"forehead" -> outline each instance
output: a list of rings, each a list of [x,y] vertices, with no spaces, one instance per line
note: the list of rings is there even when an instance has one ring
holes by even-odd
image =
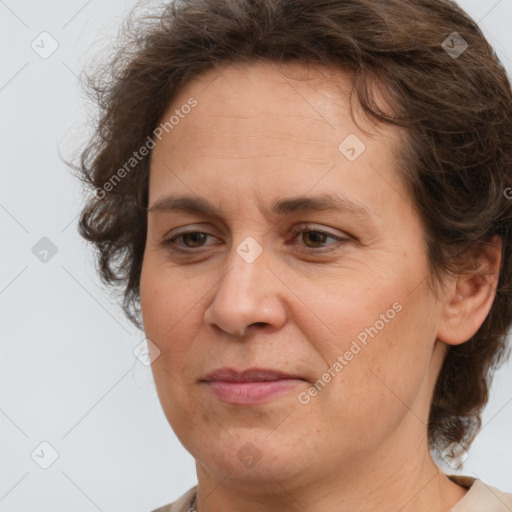
[[[240,130],[250,131],[253,136],[251,141],[243,141],[240,147],[244,153],[256,147],[260,156],[261,152],[257,145],[258,135],[264,136],[270,130],[277,135],[281,134],[304,138],[311,142],[329,144],[341,135],[335,118],[341,113],[350,115],[349,99],[352,85],[351,77],[340,72],[334,74],[323,67],[308,67],[295,63],[289,64],[284,68],[268,62],[257,62],[250,64],[232,64],[223,68],[210,70],[195,78],[181,89],[162,117],[163,122],[192,97],[198,102],[188,121],[183,120],[179,123],[187,127],[178,130],[178,125],[173,129],[174,133],[191,128],[198,134],[205,133],[214,138],[209,149],[214,150],[218,138],[229,138],[233,150]],[[198,143],[199,139],[195,138],[188,143]],[[337,106],[337,112],[332,111]]]
[[[206,186],[219,195],[225,194],[227,186],[238,189],[250,185],[268,193],[270,200],[281,194],[288,195],[303,194],[317,182],[323,193],[350,181],[353,189],[368,187],[368,180],[382,180],[378,173],[395,171],[395,149],[400,137],[396,129],[379,125],[364,116],[356,102],[351,102],[352,78],[348,73],[297,64],[281,67],[267,61],[249,64],[232,64],[221,69],[213,69],[195,78],[181,89],[161,117],[161,125],[173,116],[180,121],[162,134],[153,151],[151,163],[150,202],[162,191],[169,188],[185,193],[195,192]],[[196,104],[192,109],[184,108],[192,99]],[[391,184],[397,176],[390,176]]]

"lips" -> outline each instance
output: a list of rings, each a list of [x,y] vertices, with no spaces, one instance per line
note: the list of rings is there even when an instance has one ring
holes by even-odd
[[[201,382],[205,384],[218,400],[233,405],[254,405],[264,403],[289,392],[306,381],[301,377],[274,370],[257,368],[251,368],[241,371],[237,371],[231,368],[222,368],[209,373]]]
[[[290,379],[302,379],[299,376],[287,374],[282,372],[268,369],[255,368],[251,368],[241,371],[237,371],[231,368],[221,368],[210,373],[202,380],[208,382],[214,381],[235,382],[263,382]]]

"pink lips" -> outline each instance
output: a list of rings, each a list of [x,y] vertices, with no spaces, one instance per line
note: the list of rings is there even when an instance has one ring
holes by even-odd
[[[240,372],[230,368],[223,368],[209,373],[202,381],[207,385],[219,400],[229,403],[236,404],[244,404],[248,405],[262,403],[278,395],[285,393],[304,381],[302,378],[277,371],[257,368],[250,368],[244,371]]]

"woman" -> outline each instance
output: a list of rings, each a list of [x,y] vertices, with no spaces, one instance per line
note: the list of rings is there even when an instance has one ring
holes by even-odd
[[[82,212],[80,233],[99,248],[100,272],[106,283],[123,287],[125,313],[147,336],[158,395],[169,424],[196,461],[198,485],[161,511],[290,510],[475,512],[512,510],[512,496],[475,478],[447,475],[438,466],[459,467],[478,429],[492,373],[504,357],[511,318],[511,241],[512,204],[506,193],[512,182],[512,94],[505,72],[476,24],[450,0],[363,0],[190,0],[167,5],[160,14],[129,26],[135,37],[118,52],[108,79],[99,71],[91,84],[103,113],[96,133],[82,155],[81,178],[96,191]]]

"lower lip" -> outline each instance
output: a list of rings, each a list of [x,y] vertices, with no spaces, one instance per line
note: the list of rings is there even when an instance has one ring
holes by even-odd
[[[265,402],[272,398],[285,393],[296,387],[300,383],[305,381],[298,379],[282,379],[271,381],[243,382],[213,381],[205,382],[219,400],[229,403],[238,404],[257,404]]]

